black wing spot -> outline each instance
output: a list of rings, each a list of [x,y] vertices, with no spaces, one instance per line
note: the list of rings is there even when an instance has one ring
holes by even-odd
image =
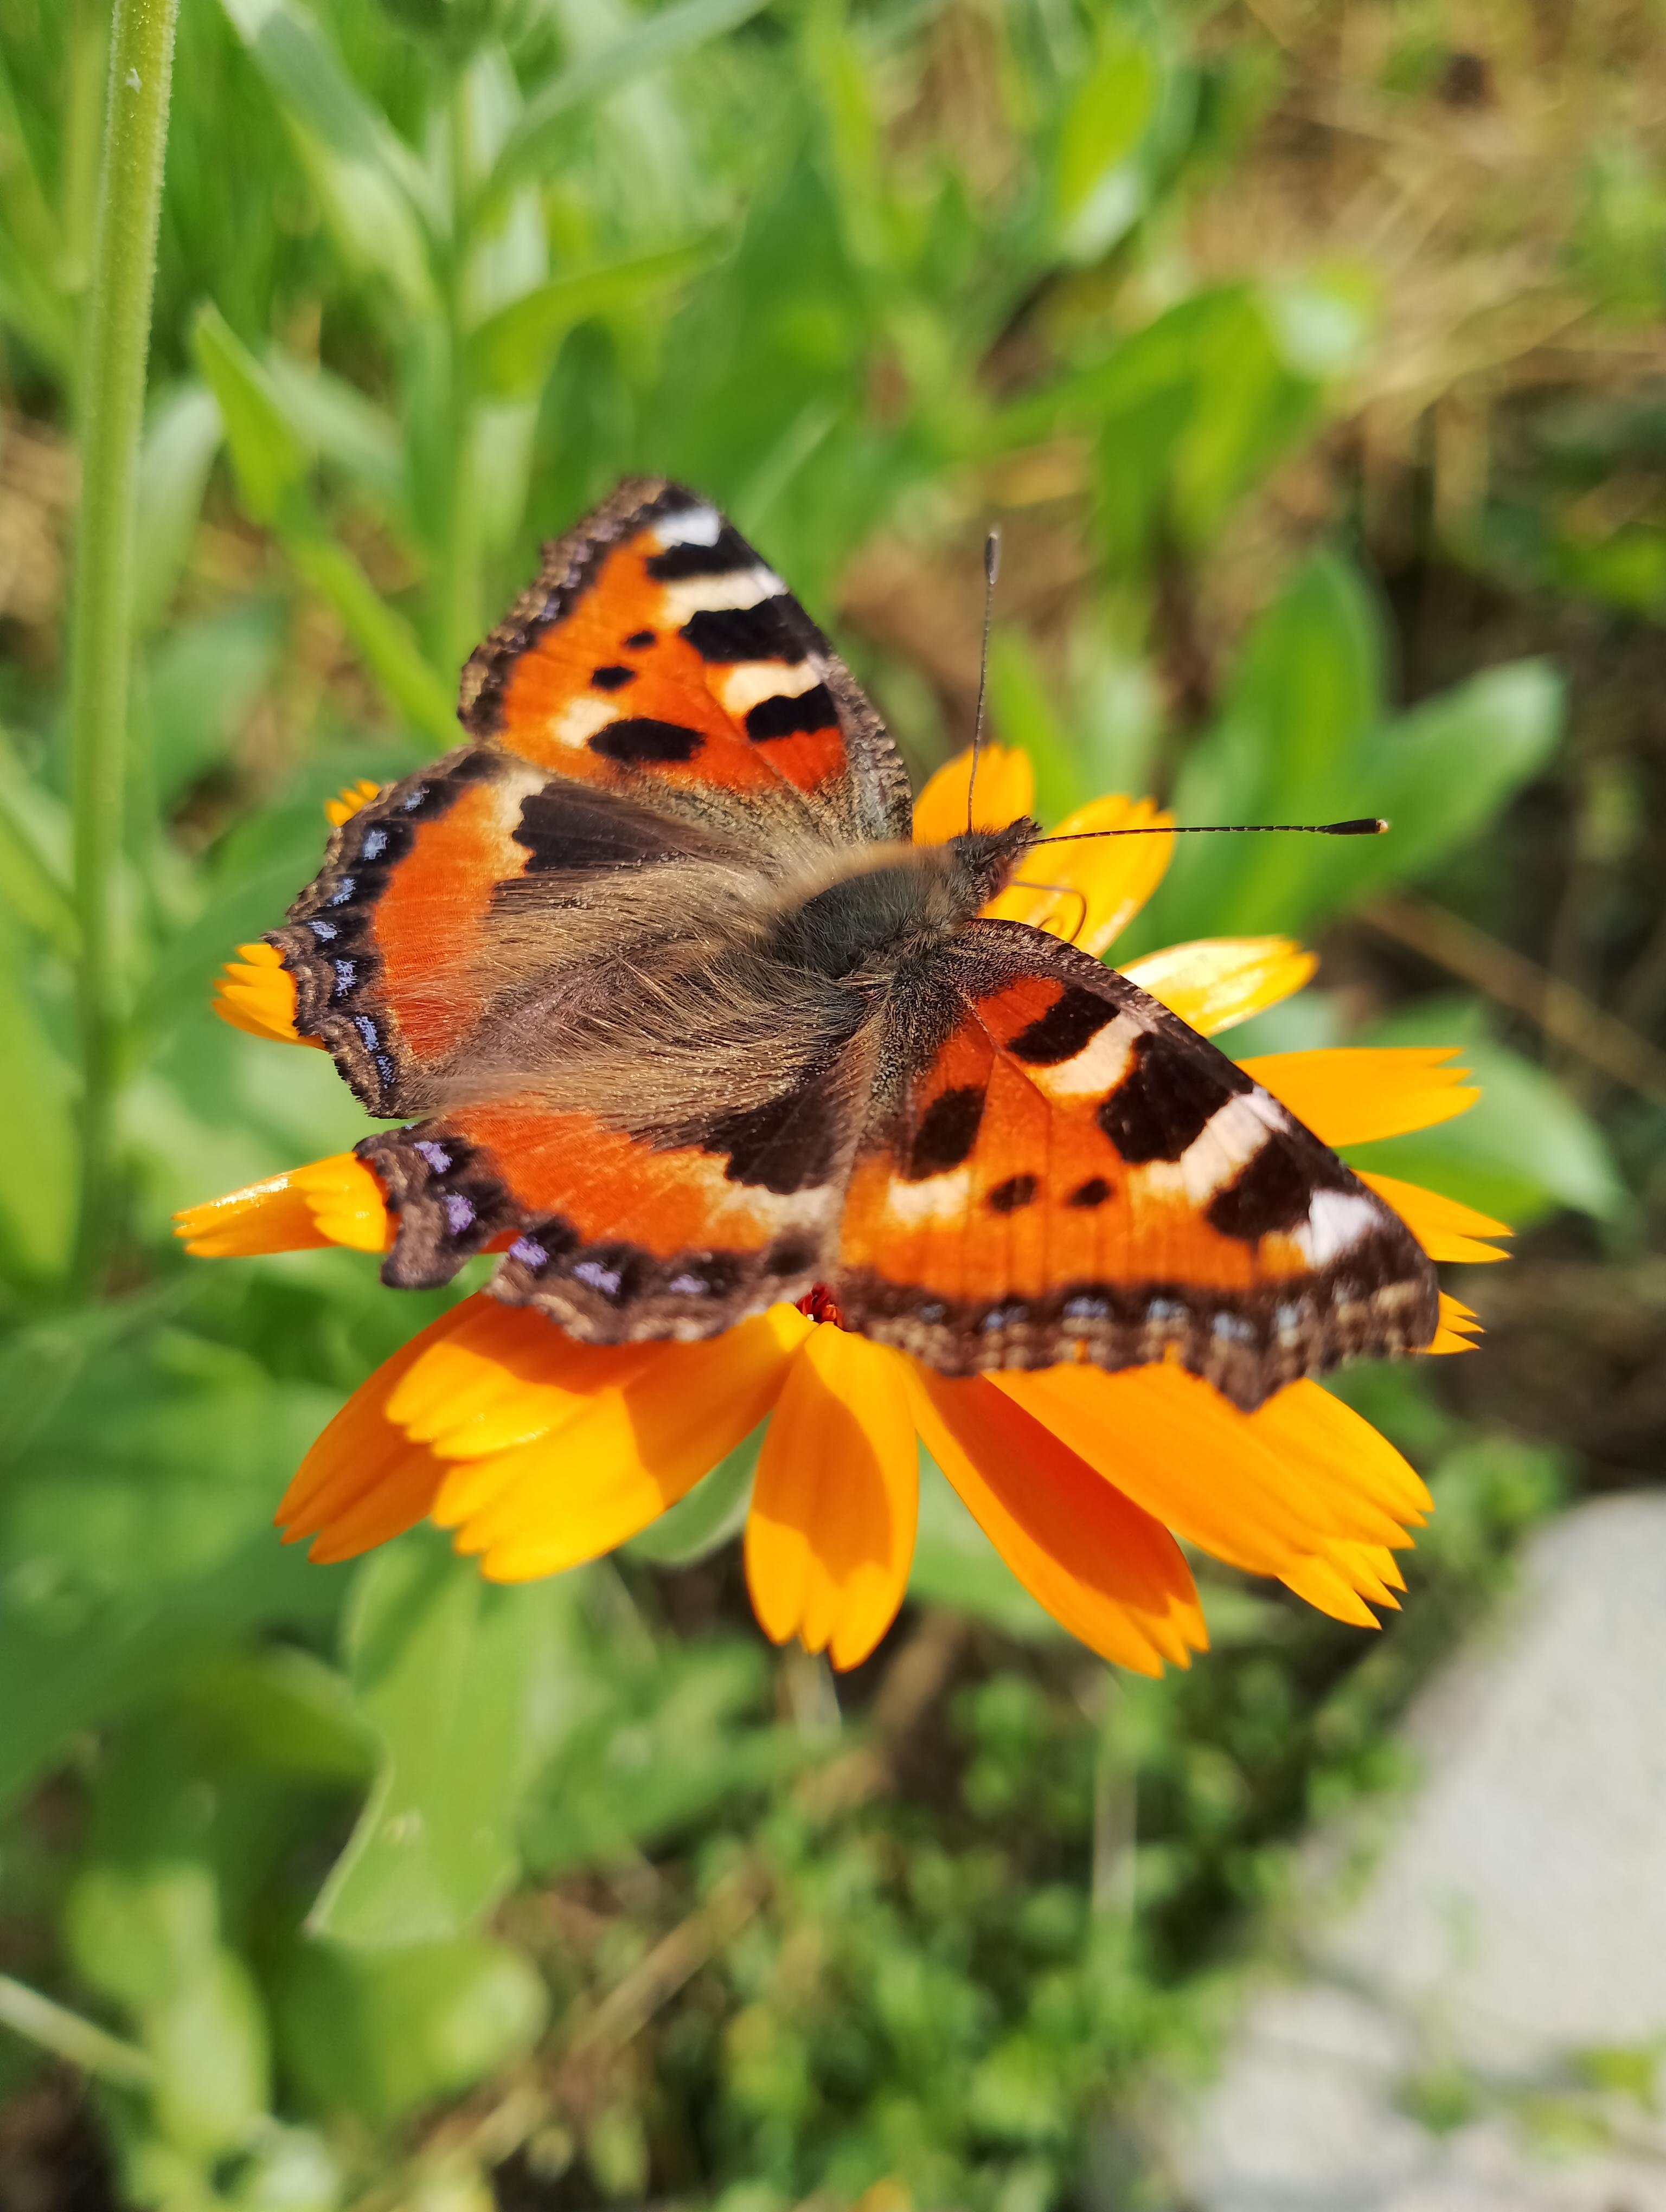
[[[684,726],[648,718],[626,718],[599,730],[588,741],[590,750],[626,765],[689,762],[702,750],[705,741],[701,733]]]
[[[657,863],[675,857],[682,849],[662,822],[634,810],[611,793],[587,793],[582,787],[560,783],[526,797],[513,837],[528,853],[524,874]],[[508,897],[521,878],[514,878],[496,888]]]
[[[1031,1204],[1036,1197],[1039,1186],[1039,1179],[1034,1174],[1018,1174],[1009,1177],[991,1188],[986,1194],[985,1202],[991,1210],[1001,1214],[1009,1214]]]
[[[633,633],[623,639],[623,643],[626,648],[645,649],[656,643],[656,633],[651,629],[642,629]]]
[[[835,1096],[812,1081],[761,1106],[729,1116],[716,1124],[702,1141],[703,1151],[728,1155],[725,1179],[747,1186],[760,1186],[782,1196],[828,1182],[836,1170],[840,1149],[841,1118]]]
[[[1241,1170],[1232,1183],[1213,1196],[1205,1212],[1210,1225],[1222,1234],[1250,1243],[1268,1235],[1293,1231],[1306,1220],[1313,1196],[1318,1190],[1351,1188],[1352,1179],[1339,1163],[1316,1148],[1304,1160],[1296,1146],[1272,1136]]]
[[[1099,1125],[1126,1162],[1135,1166],[1158,1160],[1177,1161],[1202,1133],[1214,1114],[1232,1097],[1253,1090],[1253,1082],[1223,1055],[1203,1056],[1157,1033],[1147,1032],[1137,1037],[1128,1069],[1097,1109]]]
[[[608,692],[618,690],[635,680],[637,672],[623,665],[609,665],[593,668],[590,680],[592,687]]]
[[[832,697],[825,684],[818,683],[796,696],[776,696],[761,700],[751,708],[745,719],[748,738],[756,743],[837,726],[837,715]]]
[[[788,613],[793,603],[784,595],[778,595],[747,609],[703,610],[695,612],[681,628],[680,635],[709,664],[733,664],[774,659],[790,664],[800,660],[813,641],[806,618],[800,617],[802,627],[795,626]]]
[[[1112,1194],[1113,1185],[1103,1176],[1093,1176],[1082,1182],[1067,1197],[1065,1202],[1071,1208],[1089,1209],[1096,1208],[1104,1203]]]
[[[757,556],[733,526],[726,524],[710,545],[690,543],[676,544],[648,557],[645,564],[648,574],[656,581],[672,582],[702,577],[724,575],[757,566]]]
[[[1116,1018],[1116,1008],[1098,994],[1073,984],[1067,986],[1053,1006],[1017,1035],[1008,1047],[1016,1058],[1029,1065],[1057,1066],[1076,1056],[1097,1033]]]
[[[915,1128],[903,1174],[907,1181],[920,1181],[956,1169],[968,1158],[976,1143],[987,1095],[982,1087],[963,1086],[945,1091],[931,1102]]]

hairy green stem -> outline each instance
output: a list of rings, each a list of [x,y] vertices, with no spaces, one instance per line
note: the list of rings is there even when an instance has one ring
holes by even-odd
[[[443,544],[438,549],[434,644],[445,684],[452,685],[464,660],[479,641],[482,546],[480,495],[474,484],[476,413],[469,354],[470,305],[468,289],[473,240],[471,222],[475,158],[467,71],[459,68],[450,90],[447,119],[453,224],[445,267],[447,445],[440,464],[447,471]]]
[[[101,171],[83,332],[80,505],[77,528],[70,678],[70,732],[74,824],[74,893],[81,937],[78,999],[82,1073],[77,1267],[83,1280],[95,1277],[111,1231],[114,1197],[114,1108],[123,1041],[117,887],[122,858],[133,592],[135,507],[177,0],[114,0]]]

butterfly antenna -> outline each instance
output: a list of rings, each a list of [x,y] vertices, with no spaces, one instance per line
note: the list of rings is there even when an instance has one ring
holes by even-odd
[[[969,835],[972,830],[975,786],[981,751],[985,709],[994,594],[1000,568],[1000,533],[998,526],[988,532],[984,548],[985,597],[983,611],[980,669],[968,789],[966,828]]]
[[[1391,824],[1381,817],[1360,817],[1326,823],[1187,824],[1157,824],[1092,832],[1063,833],[1035,840],[1036,845],[1098,837],[1189,834],[1316,834],[1334,836],[1373,836],[1387,834]]]

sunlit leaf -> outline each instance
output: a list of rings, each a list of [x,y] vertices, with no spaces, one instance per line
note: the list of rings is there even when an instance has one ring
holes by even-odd
[[[371,1558],[361,1572],[348,1633],[348,1663],[361,1711],[382,1742],[382,1768],[352,1837],[322,1890],[310,1923],[314,1934],[368,1948],[431,1942],[462,1932],[497,1899],[517,1871],[511,1824],[534,1749],[528,1725],[541,1660],[565,1596],[553,1583],[503,1590],[489,1585],[439,1537],[412,1534]]]

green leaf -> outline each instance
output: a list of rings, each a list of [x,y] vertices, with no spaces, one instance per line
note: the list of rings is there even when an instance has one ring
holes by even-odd
[[[628,1556],[660,1566],[680,1566],[698,1561],[739,1535],[745,1524],[765,1428],[762,1426],[726,1457],[687,1494],[623,1547]]]
[[[1602,1132],[1547,1073],[1492,1036],[1484,1008],[1474,1000],[1426,1000],[1371,1030],[1361,1041],[1376,1045],[1445,1044],[1458,1046],[1482,1097],[1469,1111],[1432,1129],[1349,1150],[1350,1164],[1426,1185],[1520,1228],[1564,1206],[1600,1218],[1612,1218],[1626,1202],[1626,1190]]]
[[[198,360],[219,403],[242,501],[253,520],[277,530],[295,567],[335,609],[370,672],[400,714],[448,748],[458,736],[453,702],[424,658],[409,627],[377,592],[355,556],[327,532],[313,509],[306,485],[311,458],[306,440],[285,406],[279,386],[236,337],[215,307],[206,304],[199,312],[192,331]]]
[[[276,2023],[286,2064],[308,2103],[323,2114],[350,2112],[383,2125],[437,2098],[458,2094],[508,2064],[535,2042],[548,2014],[548,1993],[530,1964],[506,1945],[475,1935],[447,1942],[417,1945],[392,1952],[366,1953],[319,1941],[296,1947],[279,1979]]]
[[[210,469],[222,436],[222,414],[212,394],[193,380],[176,386],[155,405],[147,423],[138,474],[137,541],[145,552],[135,572],[136,623],[142,632],[154,627],[166,613],[190,552]]]
[[[0,1095],[8,1100],[8,1139],[0,1148],[0,1267],[20,1284],[61,1279],[70,1264],[74,1233],[76,1079],[54,1042],[37,995],[40,975],[33,948],[4,903],[0,903]],[[5,881],[3,839],[0,839],[0,884]]]
[[[1057,710],[1057,683],[1044,673],[1026,636],[1018,630],[1004,629],[994,632],[990,642],[988,683],[991,732],[1004,744],[1021,747],[1029,754],[1036,777],[1034,814],[1049,827],[1088,796],[1079,761]]]
[[[535,1750],[529,1723],[556,1620],[567,1599],[553,1583],[508,1589],[490,1586],[436,1534],[413,1532],[368,1562],[356,1585],[348,1631],[348,1662],[360,1711],[381,1742],[382,1767],[352,1837],[325,1883],[308,1924],[315,1933],[359,1946],[383,1947],[435,1940],[459,1933],[497,1900],[517,1871],[513,1822]]]
[[[392,505],[402,500],[404,465],[398,426],[383,409],[340,377],[317,365],[304,365],[275,346],[267,352],[263,363],[268,386],[289,422],[313,453]]]
[[[264,371],[211,303],[204,303],[196,316],[192,339],[198,362],[218,405],[242,502],[253,520],[272,526],[305,481],[310,457]]]
[[[0,902],[62,954],[73,955],[79,937],[70,889],[70,826],[65,806],[27,772],[7,734],[0,730]]]
[[[1098,59],[1075,91],[1064,113],[1055,155],[1053,186],[1055,213],[1067,252],[1073,259],[1087,261],[1104,253],[1140,212],[1144,185],[1129,161],[1151,118],[1157,88],[1157,67],[1148,49],[1114,25],[1105,31]]]
[[[296,0],[222,0],[226,14],[277,99],[316,189],[347,252],[364,267],[382,272],[411,307],[429,307],[432,298],[423,225],[437,226],[437,212],[429,180],[416,158],[353,84],[311,13]]]
[[[179,1986],[141,2015],[142,2041],[157,2066],[153,2109],[162,2132],[186,2150],[210,2156],[238,2149],[246,2142],[269,2109],[270,2059],[264,2011],[254,1979],[240,1958],[217,1946]]]
[[[758,1720],[768,1683],[767,1666],[757,1639],[689,1645],[626,1638],[604,1632],[569,1647],[562,1675],[558,1729],[548,1765],[529,1792],[520,1831],[526,1862],[547,1876],[584,1863],[609,1863],[656,1846],[721,1806],[732,1814],[745,1795],[764,1788],[801,1755],[801,1741]]]
[[[539,284],[489,316],[473,333],[468,348],[471,373],[483,396],[509,399],[532,393],[543,381],[562,338],[581,321],[645,303],[711,260],[714,242],[704,239]]]
[[[282,641],[274,608],[247,600],[214,617],[176,625],[152,653],[139,684],[140,712],[149,738],[155,798],[164,808],[224,756],[235,738],[243,718],[271,672]]]
[[[588,106],[683,53],[734,28],[759,12],[767,0],[674,0],[625,36],[576,62],[550,80],[529,99],[525,112],[500,152],[487,189],[489,198],[499,198],[517,184],[543,173],[560,145],[559,126],[575,108]]]

